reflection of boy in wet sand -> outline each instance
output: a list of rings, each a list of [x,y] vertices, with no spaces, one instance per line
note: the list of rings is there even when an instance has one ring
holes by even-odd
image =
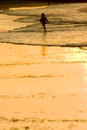
[[[41,16],[40,21],[43,27],[45,32],[46,32],[46,27],[45,26],[48,22],[49,24],[49,22],[44,13],[42,13]]]

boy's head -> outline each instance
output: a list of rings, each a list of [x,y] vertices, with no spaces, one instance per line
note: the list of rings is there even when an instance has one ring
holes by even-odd
[[[44,13],[41,14],[43,18],[45,15]]]

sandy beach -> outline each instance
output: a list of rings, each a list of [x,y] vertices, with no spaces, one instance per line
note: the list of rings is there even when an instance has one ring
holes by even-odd
[[[86,51],[78,48],[67,48],[39,46],[25,46],[1,43],[0,46],[0,103],[0,130],[20,130],[24,129],[37,130],[58,130],[56,129],[65,130],[79,130],[86,129],[87,125],[87,107],[86,103],[87,97],[87,79],[86,81],[87,62],[84,60],[87,55]]]
[[[3,42],[0,42],[0,130],[86,130],[87,126],[87,107],[86,103],[87,99],[87,47],[69,47],[49,46],[45,44],[48,42],[52,45],[52,43],[50,43],[53,39],[51,32],[46,35],[51,37],[45,37],[45,41],[43,36],[43,32],[40,32],[40,36],[36,37],[36,41],[30,37],[37,33],[39,36],[39,32],[33,33],[35,32],[28,32],[32,30],[32,28],[39,26],[35,26],[27,29],[26,27],[29,23],[25,22],[31,18],[21,19],[26,21],[22,22],[15,20],[23,16],[0,14],[0,41],[2,40]],[[58,35],[58,40],[56,37],[57,35],[55,35],[53,43],[56,41],[61,44],[63,42],[64,34],[63,30]],[[80,41],[82,37],[84,42],[86,41],[85,36],[78,38],[79,32],[76,39],[75,39],[75,35],[73,30],[73,35],[74,43]],[[11,32],[11,35],[8,33],[16,28],[20,28],[17,33]],[[25,44],[26,41],[31,43],[33,41],[38,43],[38,39],[40,44]],[[61,25],[59,29],[66,29],[66,26]],[[24,33],[25,32],[19,31],[24,29],[29,31]],[[21,41],[24,42],[23,44],[17,44]],[[73,43],[72,37],[68,37]],[[69,35],[68,31],[66,31],[67,34],[65,38]],[[23,40],[22,36],[24,36],[25,42]],[[4,42],[6,39],[8,43]],[[66,38],[66,44],[68,41]],[[12,40],[15,39],[15,42]],[[25,14],[26,10],[24,13]],[[32,12],[31,15],[32,17]]]

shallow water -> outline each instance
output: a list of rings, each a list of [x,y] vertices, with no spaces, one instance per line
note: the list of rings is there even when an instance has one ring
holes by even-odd
[[[0,23],[1,27],[0,34],[0,41],[3,43],[0,43],[0,130],[54,130],[85,130],[87,127],[87,107],[86,103],[87,97],[87,61],[86,32],[86,16],[87,12],[86,7],[87,4],[63,4],[65,5],[60,4],[58,5],[52,5],[48,7],[43,8],[31,9],[16,9],[6,10],[0,14]],[[50,22],[47,26],[47,33],[44,33],[42,28],[39,22],[40,14],[43,10],[46,14]]]
[[[1,12],[0,16],[1,20],[0,21],[4,20],[5,21],[2,25],[1,23],[2,28],[1,32],[0,33],[0,40],[1,42],[5,42],[17,44],[40,45],[65,46],[86,46],[87,44],[87,13],[86,6],[87,8],[87,3],[79,4],[63,4],[51,5],[47,7],[35,8],[36,9],[28,8],[23,9],[19,8],[6,10],[2,12]],[[46,15],[50,23],[48,24],[47,25],[47,33],[45,33],[44,34],[43,29],[39,22],[40,16],[42,12],[46,13]],[[3,15],[3,14],[5,14],[4,17],[6,18],[2,19]],[[5,32],[5,28],[7,30],[8,28],[8,32]],[[4,31],[3,33],[2,31],[3,29]]]

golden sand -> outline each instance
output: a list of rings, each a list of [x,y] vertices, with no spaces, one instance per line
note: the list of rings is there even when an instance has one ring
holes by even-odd
[[[35,130],[71,130],[69,129],[76,130],[85,130],[87,127],[87,107],[86,103],[87,97],[87,79],[86,81],[87,64],[84,55],[87,56],[86,51],[81,50],[77,48],[68,48],[37,46],[25,46],[8,44],[2,43],[0,46],[0,129],[13,130],[17,129],[22,130],[26,129]],[[70,59],[71,53],[73,55]]]

